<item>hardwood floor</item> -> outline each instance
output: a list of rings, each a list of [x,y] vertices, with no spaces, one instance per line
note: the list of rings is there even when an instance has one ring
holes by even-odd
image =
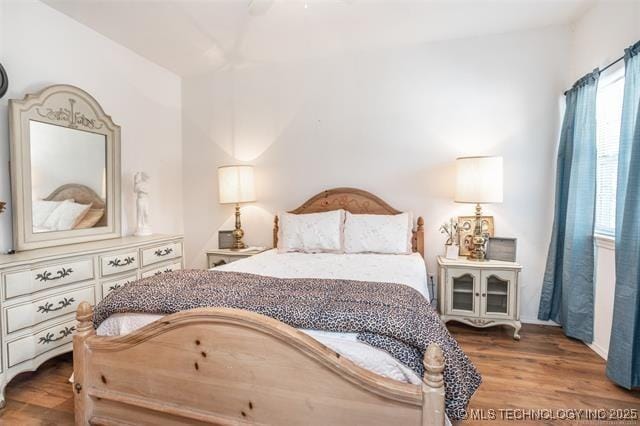
[[[633,409],[640,410],[640,391],[628,391],[614,384],[605,376],[605,361],[580,341],[567,338],[558,327],[523,324],[520,342],[512,340],[512,330],[508,328],[477,329],[449,322],[448,327],[477,367],[483,378],[483,383],[471,400],[470,409],[484,410],[485,416],[490,408],[495,410],[498,418],[489,424],[512,424],[515,422],[500,418],[500,409]],[[580,422],[558,421],[548,421],[547,424],[574,424]],[[468,421],[469,424],[489,423],[485,421]],[[532,424],[543,424],[546,422],[528,422]],[[636,420],[625,424],[639,424]],[[583,421],[582,424],[596,423]]]
[[[73,399],[71,385],[68,380],[72,372],[72,357],[70,353],[56,357],[46,362],[35,372],[23,373],[12,380],[6,389],[6,407],[0,411],[0,425],[68,425],[73,424]]]
[[[513,340],[511,329],[493,328],[482,330],[449,323],[450,329],[478,368],[483,377],[483,383],[471,401],[470,408],[479,410],[474,414],[488,416],[490,409],[496,410],[498,420],[489,422],[493,425],[515,422],[500,420],[500,409],[534,409],[627,408],[640,409],[640,391],[630,392],[618,387],[608,380],[604,374],[605,362],[583,344],[565,337],[558,327],[524,325],[521,333],[522,339],[518,342]],[[72,371],[71,355],[67,354],[44,363],[35,373],[24,373],[13,380],[6,390],[7,406],[0,413],[0,425],[64,425],[73,423],[73,402],[71,388],[68,379]],[[488,422],[481,420],[468,420],[465,424],[479,424]]]

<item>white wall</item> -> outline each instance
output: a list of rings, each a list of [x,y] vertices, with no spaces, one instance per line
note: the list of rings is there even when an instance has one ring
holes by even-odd
[[[571,26],[571,72],[570,79],[567,83],[567,88],[578,78],[597,67],[603,67],[623,55],[625,49],[640,39],[640,1],[599,1]],[[596,272],[594,318],[594,340],[590,347],[605,359],[608,353],[613,311],[613,303],[615,291],[615,255],[613,243],[601,240],[596,243]]]
[[[602,67],[623,55],[623,50],[640,39],[640,3],[636,0],[600,0],[571,25],[571,47],[569,85],[579,78],[597,67]]]
[[[217,204],[216,166],[243,161],[256,165],[258,202],[242,210],[247,243],[271,246],[272,217],[277,210],[294,208],[321,190],[338,186],[360,187],[378,195],[397,208],[423,215],[426,221],[426,255],[429,271],[435,271],[435,256],[443,252],[444,237],[438,233],[439,225],[451,216],[473,213],[473,206],[452,203],[455,157],[479,154],[503,155],[505,167],[505,203],[486,207],[486,212],[495,216],[497,236],[518,237],[518,259],[523,265],[522,318],[535,321],[552,221],[554,148],[557,140],[559,96],[565,85],[569,35],[566,27],[545,29],[470,39],[355,52],[304,63],[253,66],[249,65],[183,80],[183,138],[185,230],[189,266],[204,266],[204,249],[216,247],[218,228],[231,228],[232,207]]]
[[[122,129],[123,221],[124,233],[131,233],[135,228],[134,198],[132,192],[133,173],[144,169],[151,177],[151,221],[155,232],[182,233],[183,223],[182,205],[181,88],[180,78],[42,3],[31,0],[0,0],[0,60],[8,72],[10,80],[9,92],[0,102],[0,200],[10,201],[9,167],[9,147],[7,123],[7,106],[9,98],[22,98],[25,94],[37,91],[48,85],[63,83],[75,85],[84,89],[94,96]],[[11,212],[9,208],[7,213],[0,215],[0,253],[12,249],[11,226]]]

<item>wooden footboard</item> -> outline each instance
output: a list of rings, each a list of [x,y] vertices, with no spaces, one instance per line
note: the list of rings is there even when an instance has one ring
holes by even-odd
[[[194,424],[345,425],[444,425],[443,353],[435,343],[428,348],[424,361],[426,373],[422,385],[406,384],[380,376],[356,365],[307,335],[277,320],[242,310],[215,308],[194,309],[167,316],[130,334],[117,337],[97,337],[91,321],[93,308],[84,301],[77,309],[78,328],[73,341],[75,414],[76,424]]]

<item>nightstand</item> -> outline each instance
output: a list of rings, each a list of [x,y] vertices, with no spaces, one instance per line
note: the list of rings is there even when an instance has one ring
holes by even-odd
[[[484,328],[499,325],[508,325],[514,328],[514,339],[520,340],[519,331],[521,327],[519,319],[520,312],[519,276],[522,266],[517,263],[491,260],[485,261],[473,261],[465,258],[451,259],[439,256],[437,260],[438,264],[438,293],[440,316],[444,323],[454,320],[476,327]]]
[[[207,251],[207,262],[208,268],[213,268],[258,254],[268,250],[268,248],[257,248],[249,250],[214,249]]]

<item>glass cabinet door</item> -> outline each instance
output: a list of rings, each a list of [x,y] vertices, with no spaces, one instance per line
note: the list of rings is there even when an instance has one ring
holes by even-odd
[[[478,275],[467,271],[450,271],[449,284],[450,298],[450,312],[454,314],[477,315]]]
[[[490,316],[503,317],[508,317],[512,314],[511,311],[512,284],[514,283],[515,277],[513,273],[509,271],[489,271],[483,272],[482,281],[482,307],[483,314]]]

